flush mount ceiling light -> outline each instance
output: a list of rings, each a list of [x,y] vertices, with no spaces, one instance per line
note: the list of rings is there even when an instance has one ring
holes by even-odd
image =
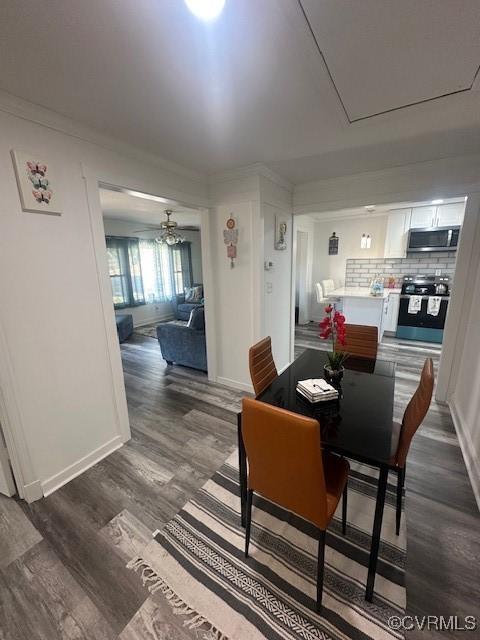
[[[219,16],[223,9],[226,0],[185,0],[185,3],[190,11],[198,18],[206,22],[215,20]]]
[[[375,211],[375,205],[367,205],[364,207],[367,212],[371,212]]]
[[[442,199],[435,199],[431,201],[432,206],[433,205],[440,205],[444,203],[444,200]]]

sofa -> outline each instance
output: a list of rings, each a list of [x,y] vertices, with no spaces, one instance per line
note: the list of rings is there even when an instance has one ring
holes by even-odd
[[[185,293],[175,295],[173,300],[173,304],[175,316],[176,320],[181,320],[188,321],[192,310],[197,307],[203,306],[204,302],[203,297],[203,284],[199,283],[193,285],[193,287],[202,287],[202,294],[201,299],[197,302],[187,302],[186,299]]]
[[[207,372],[206,338],[205,333],[204,306],[199,305],[195,305],[195,309],[191,313],[191,317],[188,324],[180,324],[175,321],[162,323],[157,326],[157,335],[162,355],[165,361],[169,364],[178,364]]]
[[[132,335],[133,331],[133,316],[130,314],[117,314],[116,317],[116,323],[118,338],[120,343],[121,343],[128,339]]]

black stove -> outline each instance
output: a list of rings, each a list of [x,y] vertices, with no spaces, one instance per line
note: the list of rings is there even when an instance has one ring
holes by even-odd
[[[420,275],[408,275],[403,278],[401,292],[396,337],[407,339],[441,343],[443,339],[443,332],[447,313],[450,290],[450,278],[446,276]]]
[[[448,297],[450,293],[450,280],[449,276],[417,275],[408,275],[403,278],[401,293],[404,295],[411,295],[434,296]]]

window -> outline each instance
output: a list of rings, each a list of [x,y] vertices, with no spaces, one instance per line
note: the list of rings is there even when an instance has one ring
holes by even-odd
[[[115,308],[124,308],[147,303],[164,302],[172,299],[174,295],[183,293],[185,288],[192,286],[193,282],[191,252],[190,243],[186,242],[172,247],[161,245],[152,240],[123,237],[113,237],[106,237],[109,271]]]
[[[153,240],[140,240],[140,258],[144,292],[146,301],[151,303],[156,302],[160,302],[172,299],[172,286],[171,277],[170,254],[168,246],[164,245],[160,245]]]
[[[113,300],[115,308],[119,308],[135,306],[145,303],[142,278],[139,244],[138,239],[107,237],[106,241],[109,272],[112,289]]]
[[[191,287],[193,284],[193,275],[190,242],[185,242],[171,247],[172,263],[172,272],[175,291],[178,294],[183,293],[186,287]]]

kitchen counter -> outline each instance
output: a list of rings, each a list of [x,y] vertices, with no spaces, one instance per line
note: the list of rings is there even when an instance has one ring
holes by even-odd
[[[391,289],[389,288],[385,288],[382,294],[378,296],[371,296],[369,287],[341,287],[330,292],[328,297],[333,298],[360,298],[376,300],[383,300],[388,298],[389,294],[400,294],[402,289],[396,288]]]
[[[380,343],[384,330],[395,331],[396,327],[396,320],[398,313],[398,306],[400,298],[401,289],[387,288],[378,296],[371,296],[369,287],[342,287],[336,289],[329,293],[328,298],[333,301],[336,299],[340,301],[337,307],[341,307],[347,323],[352,324],[361,325],[376,326],[378,330],[378,338]]]

